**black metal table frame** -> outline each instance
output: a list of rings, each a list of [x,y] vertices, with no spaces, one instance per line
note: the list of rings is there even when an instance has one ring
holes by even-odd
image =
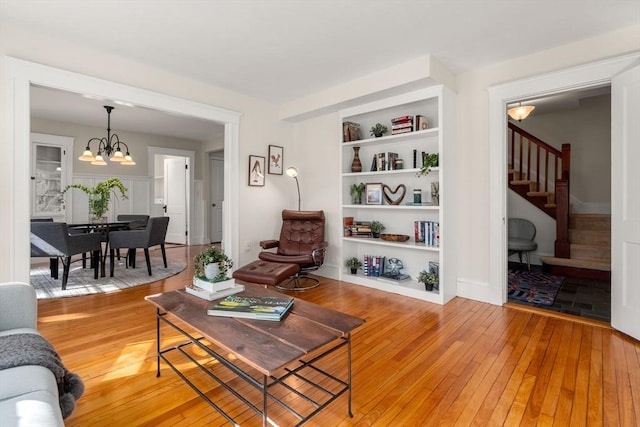
[[[206,338],[193,336],[168,319],[165,313],[157,309],[156,317],[157,321],[157,370],[156,377],[160,376],[161,359],[188,385],[231,424],[235,426],[240,425],[183,374],[164,354],[177,351],[186,357],[212,379],[243,402],[263,418],[263,427],[268,424],[277,425],[267,415],[267,406],[269,398],[293,415],[300,421],[295,425],[299,427],[341,396],[347,392],[348,416],[353,418],[351,403],[351,340],[350,333],[343,337],[338,338],[338,343],[307,361],[301,359],[297,361],[300,365],[293,369],[285,368],[286,373],[279,377],[263,375],[262,382],[256,379],[236,365],[200,341]],[[199,362],[182,348],[191,345],[195,345],[232,372],[258,390],[262,392],[263,408],[259,408],[226,383],[213,372]],[[346,346],[347,357],[347,376],[346,380],[341,379],[312,364]],[[279,384],[317,408],[306,416],[301,414],[269,392],[269,388]],[[316,401],[284,382],[288,378],[294,376],[324,393],[329,399],[322,403]],[[161,347],[161,320],[186,337],[188,341],[163,349]],[[337,391],[331,391],[317,383],[303,376],[300,371],[305,368],[310,368],[330,379],[342,387]]]

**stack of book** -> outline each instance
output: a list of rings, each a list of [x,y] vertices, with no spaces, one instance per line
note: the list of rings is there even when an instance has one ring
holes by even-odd
[[[440,238],[439,231],[439,223],[431,221],[414,221],[414,238],[416,243],[424,243],[429,246],[433,246],[438,247]]]
[[[354,221],[351,231],[352,231],[352,237],[371,237],[371,221]]]
[[[363,261],[363,265],[362,269],[365,276],[372,277],[380,277],[384,273],[385,257],[383,256],[379,256],[365,255]]]
[[[405,133],[414,131],[413,130],[414,125],[413,116],[408,115],[397,117],[391,120],[392,126],[392,135]]]
[[[261,320],[280,321],[293,305],[294,301],[294,297],[284,296],[259,296],[231,295],[211,306],[207,311],[208,315],[215,316],[235,317],[242,318]]]
[[[210,301],[238,293],[244,290],[244,286],[240,284],[236,284],[234,279],[231,279],[219,282],[210,282],[205,278],[199,278],[194,276],[193,283],[186,286],[184,290],[188,293],[203,299]]]

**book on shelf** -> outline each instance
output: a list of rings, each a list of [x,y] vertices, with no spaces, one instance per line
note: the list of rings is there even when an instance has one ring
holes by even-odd
[[[404,115],[394,118],[392,118],[391,121],[392,125],[395,124],[400,123],[413,121],[413,116],[409,115]]]
[[[216,292],[227,289],[233,288],[235,285],[235,279],[229,279],[221,281],[216,282],[212,282],[208,280],[205,276],[194,276],[192,283],[193,285],[205,290],[209,292]]]
[[[440,238],[439,231],[439,223],[432,221],[414,221],[414,238],[416,243],[424,243],[428,246],[438,247]]]
[[[291,308],[294,302],[294,298],[285,295],[279,296],[258,296],[230,295],[208,308],[207,314],[213,316],[234,317],[261,320],[280,321]]]
[[[380,281],[393,284],[400,284],[400,283],[411,279],[411,276],[407,274],[397,273],[398,274],[384,273],[377,279]]]
[[[409,128],[397,129],[393,129],[392,131],[392,135],[413,132],[413,127],[407,127]]]
[[[392,130],[402,129],[411,128],[413,127],[413,123],[411,122],[405,122],[403,123],[393,124],[392,126]]]
[[[356,123],[347,121],[343,123],[343,142],[356,141],[361,139],[361,134],[360,125]]]
[[[211,301],[218,299],[244,291],[245,289],[244,285],[238,284],[234,285],[233,287],[214,292],[209,291],[192,284],[190,284],[185,287],[185,291],[190,294],[195,296],[206,300]]]
[[[349,216],[351,217],[343,217],[343,224],[344,236],[347,237],[351,237],[352,235],[352,230],[354,222],[354,217]]]
[[[385,257],[383,256],[379,256],[365,255],[363,259],[363,266],[362,268],[365,276],[372,277],[378,277],[384,273]]]
[[[416,114],[414,124],[415,122],[415,129],[416,131],[425,130],[429,127],[427,118],[421,115],[417,115]]]

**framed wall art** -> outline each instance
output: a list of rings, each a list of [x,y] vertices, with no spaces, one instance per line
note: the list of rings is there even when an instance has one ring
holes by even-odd
[[[248,182],[249,186],[265,186],[265,156],[259,156],[249,155],[249,165]]]
[[[366,204],[371,205],[381,205],[383,197],[383,183],[367,183],[366,185],[365,196]]]
[[[268,173],[270,174],[283,175],[283,147],[273,145],[269,145],[268,160],[269,160],[268,169]]]

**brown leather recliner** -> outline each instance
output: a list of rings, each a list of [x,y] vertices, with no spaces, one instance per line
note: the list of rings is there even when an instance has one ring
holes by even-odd
[[[284,285],[277,287],[287,290],[300,290],[309,289],[319,285],[319,280],[308,276],[309,272],[318,270],[323,263],[328,244],[325,240],[325,217],[323,211],[308,211],[282,210],[282,217],[283,221],[279,240],[265,240],[260,242],[260,246],[264,249],[278,248],[276,252],[264,251],[260,252],[259,257],[263,261],[280,263],[295,264],[300,265],[300,272]]]

